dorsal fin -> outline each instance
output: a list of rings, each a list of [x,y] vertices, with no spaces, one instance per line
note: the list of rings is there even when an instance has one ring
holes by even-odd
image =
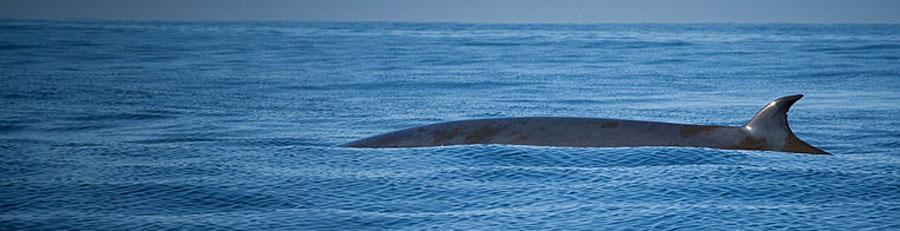
[[[790,131],[787,121],[787,113],[795,102],[802,98],[803,94],[799,94],[795,95],[792,95],[779,98],[771,102],[758,111],[746,126],[751,129],[778,129]]]
[[[802,93],[779,98],[769,103],[756,113],[749,123],[745,126],[751,133],[761,137],[778,139],[783,142],[783,151],[817,154],[829,154],[820,149],[814,147],[796,137],[790,128],[787,121],[787,113],[793,104],[803,97]]]

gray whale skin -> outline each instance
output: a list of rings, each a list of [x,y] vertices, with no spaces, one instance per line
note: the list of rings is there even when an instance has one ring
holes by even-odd
[[[361,139],[341,145],[345,147],[378,148],[419,147],[474,144],[500,144],[581,147],[671,146],[686,147],[705,147],[723,149],[764,150],[786,152],[831,155],[799,139],[790,129],[787,122],[787,112],[794,103],[804,96],[797,94],[776,99],[762,108],[747,124],[740,126],[713,126],[612,119],[559,117],[532,117],[462,120],[414,127]]]

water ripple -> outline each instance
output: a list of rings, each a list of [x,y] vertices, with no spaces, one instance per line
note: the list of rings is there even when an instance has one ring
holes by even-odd
[[[31,21],[0,20],[0,229],[42,230],[175,229],[222,230],[354,230],[358,229],[565,230],[891,230],[900,226],[900,155],[897,151],[900,77],[896,25],[653,25],[634,24],[596,25],[510,25],[434,23],[243,22],[163,22]],[[808,95],[790,111],[791,127],[800,138],[835,154],[827,157],[773,152],[664,147],[580,148],[501,145],[472,145],[420,148],[369,149],[334,146],[361,137],[411,126],[462,119],[528,116],[569,116],[649,120],[679,123],[736,125],[743,123],[769,100],[798,92]]]

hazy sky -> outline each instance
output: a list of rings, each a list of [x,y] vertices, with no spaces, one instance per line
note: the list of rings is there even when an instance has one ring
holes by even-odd
[[[900,0],[681,0],[572,0],[548,1],[520,0],[254,0],[0,0],[0,18],[13,19],[110,19],[133,20],[291,20],[346,21],[471,22],[498,23],[660,23],[711,22],[716,23],[739,22],[764,23],[773,22],[796,23],[900,23]]]

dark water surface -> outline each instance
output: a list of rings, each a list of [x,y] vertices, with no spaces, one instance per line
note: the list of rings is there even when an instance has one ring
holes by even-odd
[[[0,229],[375,229],[721,229],[789,229],[882,230],[900,228],[900,25],[511,25],[351,23],[209,23],[0,21]],[[490,145],[380,150],[337,148],[337,144],[396,129],[450,120],[522,116],[565,116],[613,118],[701,124],[740,125],[771,99],[795,93],[807,94],[790,112],[791,128],[803,139],[836,155],[828,157],[773,152],[653,147],[617,148],[568,148]]]

